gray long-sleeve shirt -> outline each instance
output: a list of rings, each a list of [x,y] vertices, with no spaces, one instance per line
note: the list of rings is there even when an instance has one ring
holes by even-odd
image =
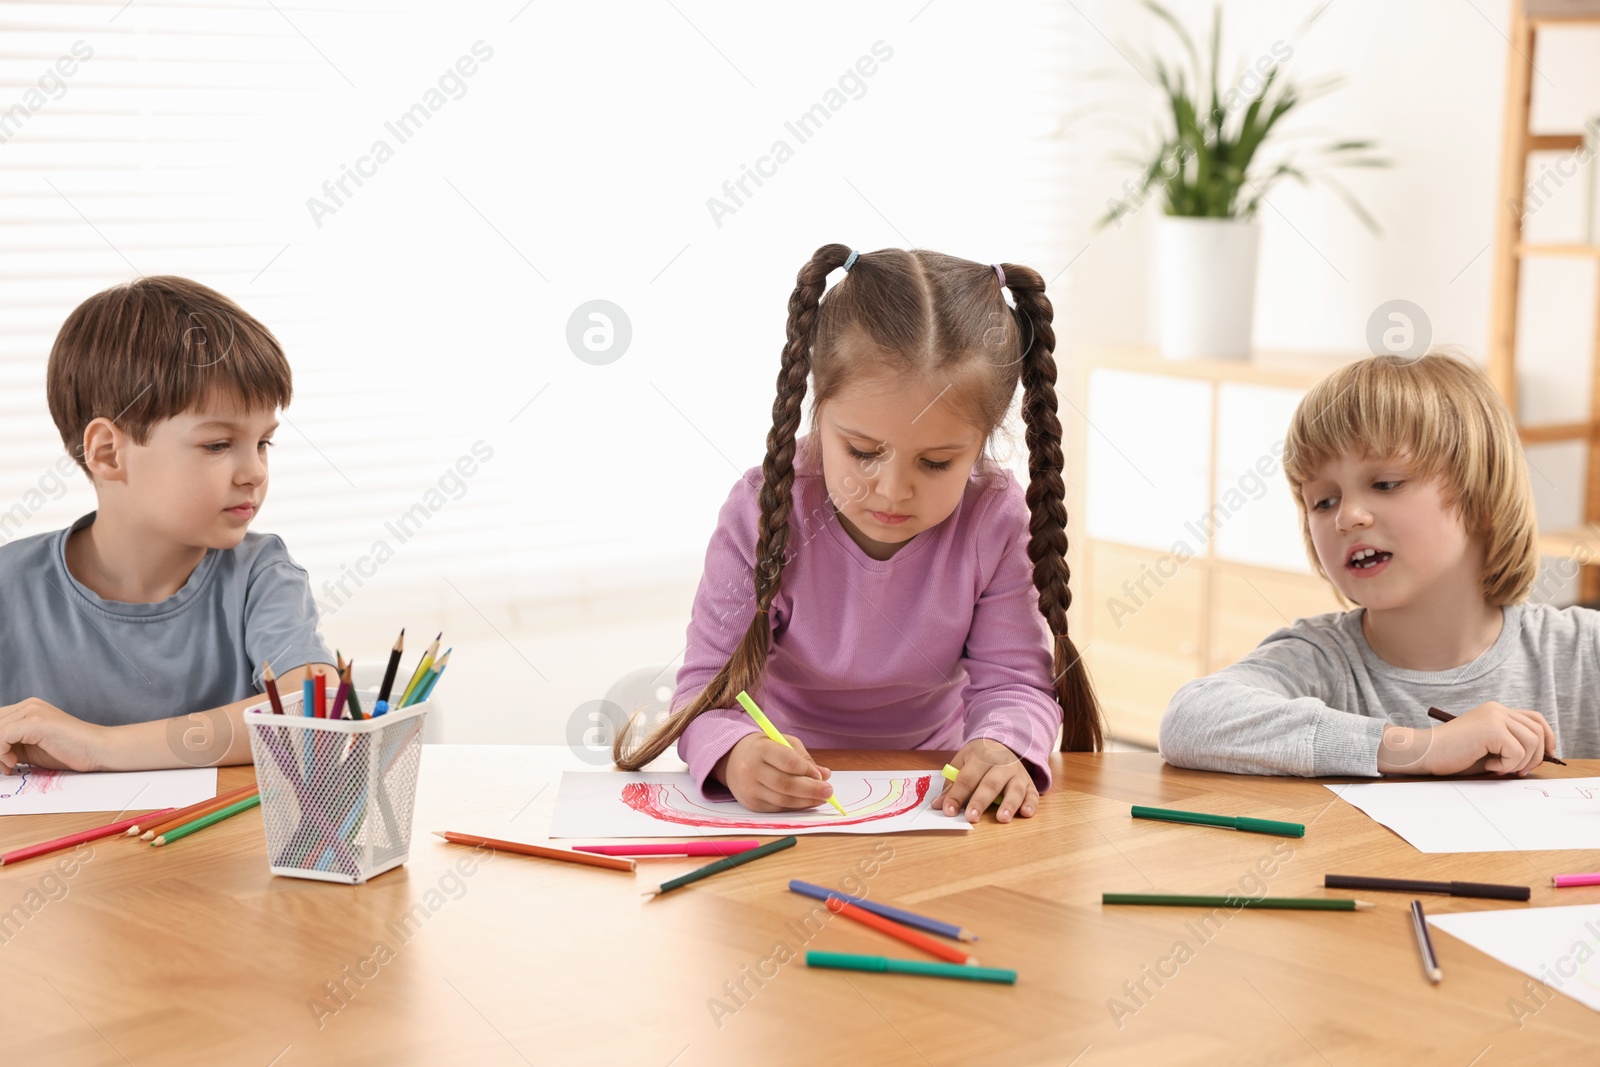
[[[1430,705],[1458,714],[1489,701],[1542,713],[1557,737],[1556,756],[1600,758],[1600,612],[1579,608],[1558,609],[1547,605],[1515,605],[1504,608],[1502,634],[1488,650],[1467,665],[1429,673],[1399,668],[1380,659],[1367,643],[1360,624],[1364,609],[1304,618],[1274,633],[1240,661],[1181,687],[1168,706],[1160,727],[1160,755],[1176,766],[1224,772],[1310,776],[1377,775],[1377,753],[1385,725],[1431,728]]]

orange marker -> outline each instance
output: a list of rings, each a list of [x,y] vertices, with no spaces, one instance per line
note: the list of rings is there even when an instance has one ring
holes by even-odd
[[[837,897],[830,896],[826,902],[827,908],[832,912],[843,915],[951,963],[976,965],[977,961],[966,953],[912,929],[875,914]]]

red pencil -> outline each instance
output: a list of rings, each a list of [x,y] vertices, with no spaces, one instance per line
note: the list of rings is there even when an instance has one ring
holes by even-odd
[[[169,808],[164,810],[130,818],[35,845],[22,848],[0,855],[0,865],[10,864],[21,860],[56,851],[101,838],[122,833],[142,821],[148,821],[164,816],[175,809]]]
[[[327,718],[327,684],[325,675],[319,670],[313,675],[314,693],[314,702],[313,715],[317,718]]]
[[[837,897],[830,896],[826,902],[827,908],[834,913],[843,915],[905,942],[949,962],[960,964],[976,964],[976,960],[967,954],[912,929],[875,914]]]
[[[673,842],[656,844],[610,845],[574,845],[573,850],[603,855],[645,857],[660,856],[725,856],[752,850],[760,846],[760,842],[752,839],[721,841]]]

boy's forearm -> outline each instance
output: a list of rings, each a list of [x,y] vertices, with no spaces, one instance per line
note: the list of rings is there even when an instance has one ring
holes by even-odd
[[[104,771],[123,771],[248,764],[252,761],[252,749],[242,718],[243,710],[263,702],[263,694],[226,705],[167,719],[107,728],[106,741],[97,768]],[[295,692],[312,667],[322,666],[331,674],[333,665],[309,665],[281,676],[277,683],[281,692]]]

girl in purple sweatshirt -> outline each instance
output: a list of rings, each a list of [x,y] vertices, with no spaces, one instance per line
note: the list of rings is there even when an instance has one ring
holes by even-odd
[[[1068,633],[1069,572],[1051,304],[1037,272],[1014,264],[989,266],[933,252],[889,249],[862,255],[834,243],[820,248],[800,271],[793,293],[765,460],[733,485],[707,552],[670,715],[636,743],[629,728],[615,740],[617,765],[638,770],[675,743],[698,783],[718,778],[743,805],[760,812],[812,808],[831,796],[830,771],[812,762],[806,748],[960,749],[952,762],[960,772],[937,805],[974,821],[998,797],[998,820],[1031,816],[1050,781],[1048,759],[1060,732],[1062,750],[1097,750],[1102,728],[1089,680]],[[1029,461],[1027,491],[986,453],[1020,385]],[[794,746],[792,750],[766,738],[733,699],[747,689]],[[799,435],[809,378],[813,393],[808,434]],[[841,267],[846,274],[824,299],[827,275]]]

